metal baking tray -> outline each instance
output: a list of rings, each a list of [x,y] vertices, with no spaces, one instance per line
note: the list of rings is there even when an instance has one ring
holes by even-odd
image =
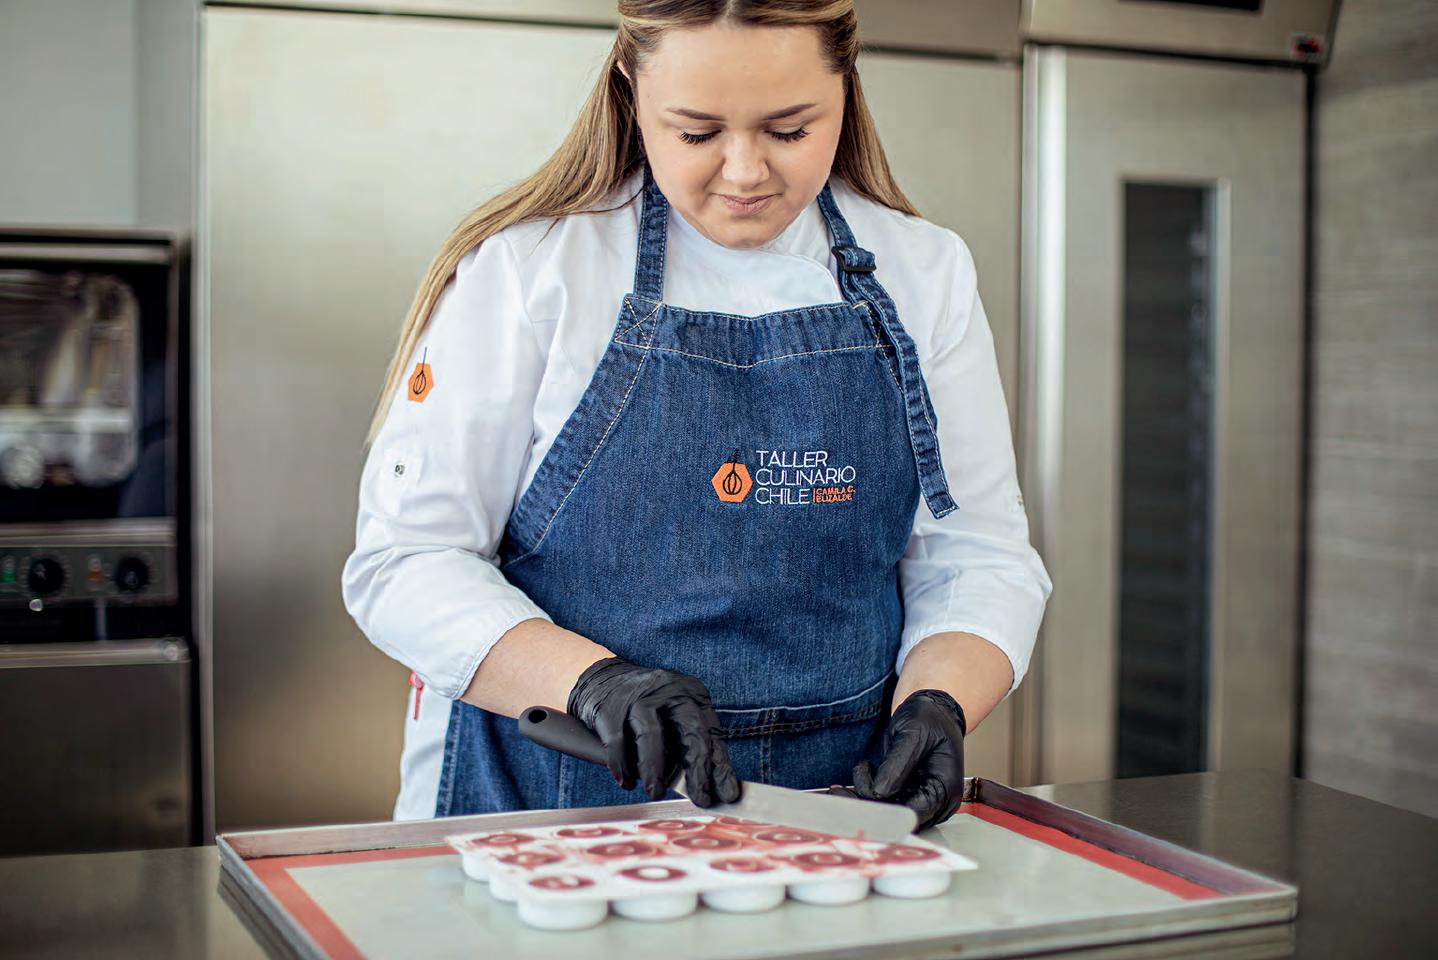
[[[703,910],[676,922],[647,923],[614,917],[587,931],[551,932],[528,928],[518,920],[512,905],[493,901],[484,885],[467,880],[443,837],[465,832],[702,814],[686,800],[595,808],[516,812],[429,820],[233,833],[216,838],[222,865],[221,893],[272,956],[310,960],[476,957],[694,958],[849,957],[1003,957],[1078,950],[1085,957],[1173,956],[1270,957],[1290,954],[1298,893],[1294,887],[990,781],[970,778],[961,812],[924,837],[978,861],[979,870],[957,876],[947,895],[927,900],[894,900],[876,895],[854,905],[831,907],[788,902],[766,914],[732,915]]]

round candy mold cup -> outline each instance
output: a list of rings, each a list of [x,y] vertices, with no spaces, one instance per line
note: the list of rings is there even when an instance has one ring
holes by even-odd
[[[802,902],[823,905],[838,905],[856,902],[868,896],[870,884],[869,877],[860,871],[864,866],[864,860],[856,855],[821,849],[794,853],[784,858],[796,868],[812,874],[812,879],[789,883],[789,895]]]
[[[626,839],[617,841],[598,843],[581,849],[583,857],[599,862],[644,858],[651,858],[661,856],[663,851],[660,845],[641,839]]]
[[[676,836],[670,840],[671,846],[686,853],[701,855],[724,855],[739,852],[744,846],[740,840],[706,834]]]
[[[496,832],[469,835],[459,839],[474,849],[487,849],[499,853],[513,850],[534,842],[536,838],[530,834],[514,832]]]
[[[488,871],[490,856],[469,852],[461,852],[461,863],[463,871],[470,879],[486,884],[489,880]]]
[[[490,894],[497,900],[507,903],[514,903],[517,898],[517,892],[518,878],[511,874],[498,872],[491,875],[489,886]]]
[[[513,832],[495,832],[452,836],[446,838],[446,842],[461,855],[461,867],[467,876],[479,882],[488,882],[488,864],[494,857],[520,848],[534,841],[533,835]]]
[[[594,889],[595,883],[591,878],[569,874],[558,874],[531,879],[527,885],[531,889],[553,894],[542,898],[524,897],[519,899],[518,912],[520,919],[528,925],[541,929],[559,931],[583,929],[594,926],[603,921],[610,909],[606,898],[586,894]],[[563,898],[568,892],[577,895],[571,900]]]
[[[708,825],[707,821],[697,820],[669,819],[662,819],[641,822],[634,825],[638,831],[647,831],[668,836],[674,836],[704,831]]]
[[[720,815],[713,818],[711,825],[716,828],[746,833],[751,833],[759,830],[774,829],[773,825],[751,820],[724,815]]]
[[[595,842],[615,842],[626,837],[626,832],[617,827],[604,825],[591,825],[556,828],[550,831],[550,835],[557,840],[569,844]]]
[[[905,844],[893,844],[873,851],[874,862],[890,868],[873,879],[873,888],[877,893],[894,898],[917,899],[938,896],[951,886],[953,872],[942,865],[942,855],[938,849]]]
[[[698,895],[692,892],[668,895],[613,899],[611,906],[615,913],[629,919],[644,921],[664,921],[678,919],[691,914],[697,909]]]
[[[544,850],[519,850],[494,859],[488,872],[490,880],[490,890],[495,897],[505,902],[514,902],[517,896],[516,891],[518,884],[526,880],[524,874],[545,867],[552,866],[564,860],[563,855],[556,852]]]
[[[788,894],[795,899],[806,903],[819,905],[842,905],[857,902],[866,898],[870,888],[869,878],[861,876],[848,876],[824,877],[797,883],[791,883],[788,888]]]
[[[721,912],[736,913],[753,913],[762,912],[776,908],[786,900],[786,887],[782,884],[704,891],[701,896],[703,902],[707,907]]]
[[[772,846],[804,846],[824,843],[833,840],[832,836],[817,832],[792,828],[771,828],[754,832],[752,836],[755,841]]]
[[[872,882],[874,891],[885,896],[902,899],[920,899],[938,896],[949,889],[952,879],[952,873],[947,870],[926,870],[894,874],[885,874],[875,877]]]
[[[660,921],[676,919],[694,912],[698,904],[698,894],[692,891],[651,894],[628,897],[616,897],[612,902],[613,912],[630,919],[649,921]],[[675,867],[657,864],[645,864],[626,868],[619,871],[617,876],[638,885],[654,884],[656,889],[662,889],[665,884],[685,881],[688,877],[688,872]]]

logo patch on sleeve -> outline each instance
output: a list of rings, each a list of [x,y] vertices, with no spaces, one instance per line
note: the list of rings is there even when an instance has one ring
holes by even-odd
[[[407,392],[408,399],[413,402],[423,402],[434,386],[434,379],[430,366],[427,362],[427,348],[420,362],[417,363],[408,381]]]

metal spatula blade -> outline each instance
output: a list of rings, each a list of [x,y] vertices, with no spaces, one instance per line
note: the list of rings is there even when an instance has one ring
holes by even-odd
[[[832,834],[888,842],[899,842],[908,837],[918,824],[914,810],[901,805],[802,791],[743,780],[741,799],[734,804],[717,804],[704,809],[707,814],[725,815]],[[520,714],[519,727],[523,735],[539,744],[577,758],[601,764],[607,763],[603,745],[595,734],[569,714],[553,708],[531,707]],[[688,797],[681,773],[676,775],[671,788]]]

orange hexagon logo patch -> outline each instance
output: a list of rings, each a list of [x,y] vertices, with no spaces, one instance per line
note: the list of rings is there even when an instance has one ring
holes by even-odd
[[[738,460],[738,450],[736,449],[730,460],[722,465],[711,478],[711,483],[721,501],[735,503],[742,502],[753,485],[746,465]]]

